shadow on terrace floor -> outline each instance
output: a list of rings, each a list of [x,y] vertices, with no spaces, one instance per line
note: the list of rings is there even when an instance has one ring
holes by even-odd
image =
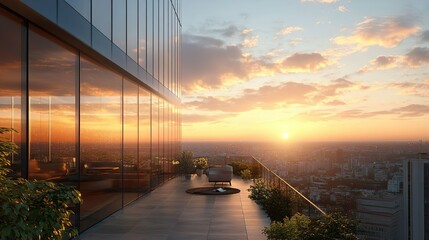
[[[208,183],[205,175],[198,177],[193,175],[191,180],[186,180],[182,177],[177,177],[104,220],[82,234],[79,239],[84,240],[137,239],[165,239],[172,240],[209,239],[230,240],[249,239],[265,239],[261,232],[262,228],[269,225],[270,221],[256,203],[248,198],[248,191],[251,181],[244,181],[237,177],[233,177],[232,187],[241,189],[241,193],[230,195],[213,196],[189,194],[184,191],[191,187],[213,186],[213,183]]]

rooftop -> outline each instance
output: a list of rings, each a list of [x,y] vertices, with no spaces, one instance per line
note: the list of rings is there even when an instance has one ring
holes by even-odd
[[[209,186],[213,186],[213,183],[209,183],[205,175],[199,177],[194,175],[191,180],[186,180],[182,177],[178,177],[168,182],[89,229],[80,235],[79,239],[85,240],[89,239],[93,240],[100,239],[104,240],[115,239],[187,239],[235,239],[266,239],[261,232],[262,228],[269,225],[270,221],[262,209],[248,197],[248,191],[251,181],[244,181],[234,176],[232,183],[232,187],[240,189],[241,193],[229,195],[201,195],[189,194],[185,192],[189,188]]]

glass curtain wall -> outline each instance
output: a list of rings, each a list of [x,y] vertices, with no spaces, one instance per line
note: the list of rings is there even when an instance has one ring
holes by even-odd
[[[112,20],[113,28],[113,32],[112,36],[114,44],[116,44],[124,53],[126,52],[127,40],[127,12],[126,3],[128,2],[121,0],[114,0],[112,1],[113,13],[113,22]]]
[[[153,76],[154,76],[154,1],[156,0],[146,0],[147,5],[146,10],[147,15],[146,30],[147,35],[146,42],[147,40],[146,47],[146,68],[147,72]]]
[[[65,46],[57,40],[32,25],[29,29],[28,59],[29,119],[29,155],[28,170],[29,178],[33,179],[66,180],[72,177],[76,180],[78,172],[76,156],[76,85],[78,69],[78,56],[76,52],[70,48]]]
[[[94,62],[86,57],[81,57],[80,70],[80,150],[81,157],[80,166],[81,171],[80,178],[80,188],[84,202],[81,206],[81,229],[85,229],[91,225],[118,210],[122,207],[122,101],[122,77],[117,74]]]
[[[10,156],[14,176],[21,176],[21,157],[25,155],[20,153],[23,149],[22,138],[25,134],[23,132],[25,128],[21,126],[23,116],[22,112],[25,101],[21,96],[26,94],[21,91],[24,87],[25,74],[23,74],[23,66],[25,59],[21,58],[25,50],[25,42],[22,41],[23,21],[17,17],[7,12],[0,8],[0,33],[7,33],[7,37],[1,37],[0,40],[0,121],[0,127],[6,127],[15,129],[18,132],[14,132],[6,136],[17,144],[19,148],[18,154]]]
[[[147,55],[146,57],[147,41],[147,1],[145,0],[139,0],[138,5],[139,10],[138,17],[138,31],[139,51],[138,49],[139,65],[144,69],[146,69],[146,61]]]
[[[151,188],[152,188],[156,187],[159,183],[159,176],[162,169],[160,168],[159,153],[159,97],[156,95],[152,95],[151,113],[151,170]]]
[[[151,166],[151,94],[143,88],[141,86],[139,89],[139,138],[139,186],[141,194],[146,193],[150,190]]]
[[[127,55],[137,63],[138,61],[138,33],[137,28],[138,24],[138,4],[137,0],[126,0],[127,8]]]
[[[164,139],[164,99],[159,98],[159,118],[158,116],[159,121],[158,129],[159,139],[159,145],[158,143],[159,148],[158,152],[159,156],[159,167],[158,180],[160,183],[164,182],[165,179],[164,179],[166,172],[165,173],[166,159],[164,153],[164,144],[165,146]]]
[[[173,171],[171,163],[180,149],[180,128],[179,107],[169,102],[157,93],[152,92],[136,79],[117,73],[28,21],[0,7],[0,31],[8,35],[0,39],[0,127],[12,127],[18,131],[7,136],[20,146],[20,151],[10,158],[16,175],[33,179],[45,179],[76,184],[82,193],[84,201],[79,210],[80,230],[84,230],[171,178]],[[125,56],[147,70],[149,82],[153,78],[177,94],[178,78],[178,45],[177,38],[178,23],[171,0],[88,0],[65,0],[93,25],[91,39],[95,43],[101,39],[108,52],[115,52],[125,58],[119,64],[126,61]],[[104,44],[110,39],[115,45]],[[95,48],[102,55],[109,56]]]
[[[138,105],[139,88],[136,84],[127,79],[124,79],[123,88],[123,181],[124,201],[124,205],[128,204],[138,198],[139,194],[139,167],[138,156],[139,124]]]
[[[112,20],[111,16],[112,10],[112,4],[111,0],[92,0],[92,24],[102,33],[108,38],[111,39]]]

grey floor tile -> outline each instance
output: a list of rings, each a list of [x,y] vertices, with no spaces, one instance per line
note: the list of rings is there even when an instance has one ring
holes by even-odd
[[[206,196],[194,195],[186,193],[186,189],[194,187],[212,186],[204,176],[200,178],[194,176],[190,182],[179,177],[168,182],[124,208],[82,234],[79,239],[99,239],[103,240],[116,239],[172,239],[176,240],[185,239],[212,239],[233,240],[248,239],[265,239],[261,232],[262,228],[270,223],[263,210],[249,198],[247,190],[251,182],[245,182],[237,178],[233,180],[233,187],[241,189],[241,193],[232,195],[220,196]],[[219,187],[230,187],[225,185]]]

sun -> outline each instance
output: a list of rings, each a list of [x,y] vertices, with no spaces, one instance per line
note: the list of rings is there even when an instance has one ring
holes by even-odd
[[[285,132],[282,134],[282,138],[286,140],[287,139],[289,138],[289,133]]]

